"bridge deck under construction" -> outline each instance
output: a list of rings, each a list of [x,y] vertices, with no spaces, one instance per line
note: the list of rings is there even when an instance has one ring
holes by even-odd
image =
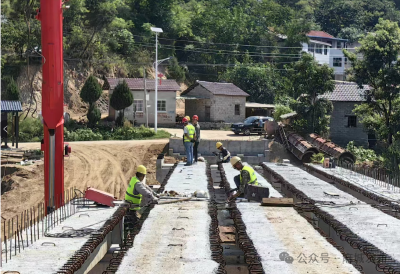
[[[349,244],[347,251],[359,249],[370,259],[369,265],[359,259],[359,263],[363,266],[365,273],[376,273],[375,266],[371,261],[379,265],[380,271],[392,271],[387,273],[394,273],[393,271],[400,271],[400,244],[398,240],[400,237],[400,220],[389,215],[370,205],[359,200],[345,192],[297,167],[287,164],[263,163],[266,172],[270,174],[275,180],[280,182],[286,186],[286,193],[299,201],[307,201],[318,209],[316,213],[320,218],[319,226],[329,233],[330,237],[339,242],[344,238]]]
[[[243,221],[246,226],[246,230],[262,260],[262,265],[265,273],[281,273],[285,274],[308,273],[359,273],[351,264],[347,263],[342,254],[314,229],[312,225],[308,223],[306,219],[299,215],[296,210],[290,207],[267,207],[261,206],[257,203],[241,202],[237,202],[237,207],[241,213]],[[264,186],[270,188],[270,197],[283,197],[260,174],[256,172],[258,181]],[[229,164],[223,164],[227,179],[230,185],[234,177],[240,173]],[[285,251],[291,258],[288,262],[280,260]]]
[[[40,236],[42,232],[45,234],[32,243],[26,243],[26,237],[23,243],[20,237],[16,244],[12,240],[12,245],[11,255],[9,249],[7,253],[8,258],[6,263],[4,263],[6,254],[4,248],[3,242],[3,260],[2,271],[17,271],[21,274],[29,274],[33,273],[48,274],[53,274],[60,270],[77,251],[82,248],[85,243],[90,237],[90,233],[86,233],[82,231],[94,232],[99,230],[112,216],[116,212],[117,207],[111,208],[90,206],[86,207],[82,207],[78,206],[73,214],[60,223],[56,224],[45,232],[42,230],[42,226],[39,226],[40,230]],[[73,237],[61,236],[73,231],[77,231]],[[30,236],[31,231],[28,231],[28,236]],[[7,248],[11,248],[9,242]],[[104,248],[106,253],[108,248]],[[84,272],[75,272],[79,274]],[[24,235],[25,231],[21,233]]]

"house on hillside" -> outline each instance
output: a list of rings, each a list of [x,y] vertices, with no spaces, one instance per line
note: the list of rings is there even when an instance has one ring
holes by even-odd
[[[334,91],[320,96],[320,98],[325,98],[331,101],[333,104],[334,109],[330,120],[330,139],[335,143],[342,146],[346,146],[349,141],[354,141],[356,145],[368,147],[369,142],[373,141],[374,137],[369,135],[360,122],[357,116],[353,112],[356,105],[366,101],[365,92],[370,88],[365,84],[361,90],[356,83],[348,82],[336,81]]]
[[[313,55],[316,60],[321,64],[326,64],[330,67],[334,69],[335,80],[345,81],[345,70],[348,65],[347,59],[343,53],[343,49],[347,48],[347,44],[348,40],[346,39],[337,38],[325,32],[321,31],[311,31],[306,35],[310,39],[308,43],[302,43],[303,48],[302,51],[307,52]]]
[[[133,95],[134,103],[129,107],[125,109],[125,118],[133,122],[134,121],[139,124],[146,124],[146,97],[147,99],[147,112],[149,125],[154,125],[155,109],[154,110],[155,102],[155,79],[146,79],[146,93],[144,89],[145,84],[143,78],[107,78],[103,86],[103,90],[109,90],[109,98],[111,98],[113,91],[119,82],[126,81]],[[175,124],[176,120],[176,94],[180,89],[180,87],[175,80],[170,79],[166,80],[161,80],[158,84],[158,90],[157,107],[158,111],[157,116],[157,121],[158,125],[164,125]],[[117,113],[109,104],[109,118],[113,120],[117,119]]]
[[[185,99],[185,115],[189,115],[191,117],[194,115],[198,115],[200,121],[209,122],[215,122],[222,121],[228,123],[241,122],[245,119],[246,111],[246,98],[250,95],[231,83],[210,82],[202,81],[195,81],[197,82],[188,88],[188,89],[181,93],[181,97]]]
[[[354,51],[353,49],[356,44],[348,45],[348,40],[346,39],[337,38],[323,31],[311,31],[306,35],[309,39],[309,43],[302,43],[302,48],[301,52],[306,52],[314,56],[315,60],[320,64],[326,64],[330,67],[334,69],[335,80],[343,81],[346,79],[345,70],[351,66],[344,54],[342,49],[353,48],[349,51]],[[274,32],[273,28],[270,28],[269,31],[273,32],[276,36],[280,42],[288,38],[284,35]]]

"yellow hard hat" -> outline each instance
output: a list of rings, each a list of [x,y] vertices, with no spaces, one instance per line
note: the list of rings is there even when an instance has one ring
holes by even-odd
[[[137,172],[142,174],[146,175],[147,171],[145,166],[141,165],[140,164],[137,168]]]
[[[189,121],[190,121],[190,117],[189,116],[185,116],[185,118]]]
[[[216,146],[217,149],[223,145],[221,142],[218,142],[217,141]]]
[[[231,158],[230,162],[232,166],[234,166],[239,162],[241,161],[241,158],[237,156],[235,156]]]

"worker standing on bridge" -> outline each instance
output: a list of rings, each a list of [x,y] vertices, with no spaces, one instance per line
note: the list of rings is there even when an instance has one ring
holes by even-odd
[[[184,166],[189,166],[193,164],[193,144],[195,141],[196,136],[196,132],[195,127],[191,124],[189,122],[187,118],[185,116],[182,121],[184,124],[184,137],[183,139],[186,152],[187,162]]]
[[[145,179],[147,172],[146,167],[140,164],[137,168],[136,176],[131,179],[129,183],[128,189],[126,190],[125,199],[128,202],[132,204],[128,212],[127,216],[128,221],[135,223],[138,219],[137,215],[137,211],[140,210],[140,207],[147,206],[151,204],[155,204],[159,202],[158,201],[159,195],[153,191],[150,187],[146,186]]]
[[[249,166],[245,166],[242,162],[240,157],[235,156],[231,158],[230,162],[234,169],[239,170],[240,174],[234,177],[234,180],[237,187],[237,192],[229,198],[228,197],[228,201],[234,200],[235,199],[240,196],[245,194],[247,191],[247,185],[250,184],[255,185],[259,185],[255,173],[254,169]]]
[[[194,163],[197,163],[198,157],[198,147],[200,140],[200,126],[198,122],[198,118],[199,119],[197,115],[194,115],[192,118],[194,129],[195,127],[195,140],[193,148],[193,157]]]
[[[231,155],[229,151],[225,148],[221,142],[217,142],[216,144],[216,148],[219,150],[222,155],[222,158],[220,162],[223,163],[228,163],[230,161],[231,157]],[[213,154],[217,155],[216,153]]]

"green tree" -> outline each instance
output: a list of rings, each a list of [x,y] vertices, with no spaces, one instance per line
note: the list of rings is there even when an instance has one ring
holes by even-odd
[[[276,121],[280,121],[281,120],[280,116],[286,114],[293,112],[293,111],[290,107],[283,105],[275,105],[274,113],[273,114],[274,118]]]
[[[126,108],[133,104],[133,96],[131,91],[130,90],[128,85],[124,79],[123,82],[118,84],[113,91],[113,92],[110,99],[110,104],[115,110],[119,111],[123,110],[120,112],[121,118],[121,122],[123,122],[125,108]]]
[[[102,93],[102,88],[97,79],[97,78],[92,75],[90,75],[86,81],[80,93],[80,96],[82,100],[90,105],[91,105],[97,101],[100,97]]]
[[[181,83],[185,81],[186,77],[186,73],[184,68],[179,65],[178,61],[175,57],[170,60],[168,68],[168,75],[172,78],[176,80]]]
[[[375,28],[375,32],[367,34],[360,42],[361,46],[357,49],[356,53],[364,56],[360,60],[355,53],[351,53],[345,50],[345,54],[352,64],[351,71],[353,80],[358,83],[360,87],[364,84],[368,84],[371,88],[366,94],[366,103],[361,104],[355,109],[355,113],[361,118],[361,122],[370,130],[376,132],[380,139],[385,139],[389,147],[393,141],[393,137],[399,129],[400,122],[396,114],[400,109],[400,64],[399,60],[400,42],[400,30],[398,23],[380,19]]]
[[[220,78],[220,79],[234,84],[249,94],[248,101],[262,103],[273,103],[275,94],[278,86],[279,80],[279,76],[275,71],[273,66],[269,64],[248,66],[239,64],[233,68],[227,70]]]
[[[87,116],[89,122],[89,126],[94,126],[100,121],[101,117],[101,113],[99,109],[98,109],[94,104],[90,106],[89,109]]]
[[[293,98],[299,98],[291,104],[291,108],[299,114],[300,120],[304,120],[298,128],[303,132],[314,132],[318,134],[325,135],[327,134],[329,122],[329,115],[333,109],[332,102],[320,97],[327,92],[332,92],[335,86],[333,79],[333,69],[328,67],[326,64],[320,65],[316,62],[310,54],[305,53],[298,62],[295,63],[293,67],[288,69],[288,78],[291,83],[288,92]]]
[[[20,93],[18,87],[15,82],[13,78],[14,77],[6,76],[2,79],[2,100],[19,101],[20,99]]]

